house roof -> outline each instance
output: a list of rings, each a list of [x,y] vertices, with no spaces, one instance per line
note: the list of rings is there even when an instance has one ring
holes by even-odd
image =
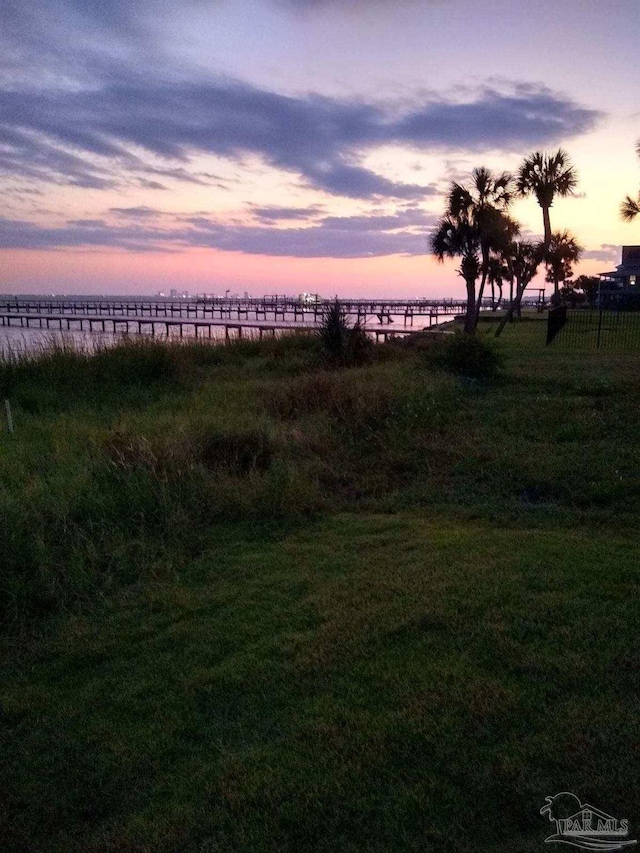
[[[622,246],[622,263],[617,266],[616,270],[600,273],[598,274],[602,277],[624,278],[635,275],[640,277],[640,246]]]
[[[622,264],[618,266],[616,270],[607,272],[599,273],[600,276],[605,276],[623,278],[633,275],[640,276],[640,263],[631,263],[627,264]]]

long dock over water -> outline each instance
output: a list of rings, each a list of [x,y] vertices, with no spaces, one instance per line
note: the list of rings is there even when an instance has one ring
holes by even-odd
[[[307,303],[292,297],[233,298],[219,297],[187,299],[145,298],[37,297],[0,297],[0,326],[16,328],[139,333],[191,335],[198,337],[217,337],[223,329],[225,338],[256,334],[260,338],[286,331],[313,332],[319,328],[325,310],[330,301]],[[346,299],[339,302],[352,320],[357,320],[368,334],[378,340],[386,340],[393,335],[406,335],[437,324],[443,318],[465,311],[466,303],[459,300],[362,300]]]
[[[255,333],[261,338],[266,334],[274,335],[280,331],[313,332],[319,328],[324,312],[332,300],[307,302],[293,297],[232,298],[228,297],[162,298],[0,296],[0,326],[7,327],[100,331],[107,332],[164,333],[168,336],[175,329],[181,338],[187,332],[198,337],[213,337],[214,330],[224,330],[225,338]],[[351,319],[360,323],[363,329],[377,340],[423,330],[466,311],[466,301],[449,299],[430,300],[426,299],[401,300],[385,299],[340,299],[340,304]]]
[[[182,318],[232,320],[268,320],[298,323],[319,323],[328,302],[307,304],[291,297],[271,297],[236,299],[219,297],[203,299],[155,299],[45,298],[19,296],[0,298],[0,311],[4,314],[79,315],[131,317]],[[373,321],[381,325],[394,323],[394,318],[400,318],[403,325],[414,325],[415,318],[426,317],[430,325],[435,318],[463,313],[467,303],[459,300],[365,300],[345,299],[340,301],[345,311],[362,324]]]
[[[74,331],[131,332],[141,334],[146,331],[155,336],[158,329],[168,337],[171,329],[177,329],[180,337],[184,336],[186,330],[192,329],[195,337],[213,337],[212,330],[217,329],[224,329],[225,338],[229,339],[234,331],[236,337],[243,338],[243,332],[256,331],[260,339],[266,334],[276,335],[277,331],[289,331],[315,333],[320,325],[315,323],[239,321],[208,319],[199,319],[191,317],[173,318],[153,316],[149,317],[117,315],[61,314],[25,313],[1,312],[0,317],[0,326],[27,329],[32,328]],[[406,327],[374,326],[363,325],[363,330],[377,339],[387,340],[391,335],[405,335],[415,333],[420,330]]]

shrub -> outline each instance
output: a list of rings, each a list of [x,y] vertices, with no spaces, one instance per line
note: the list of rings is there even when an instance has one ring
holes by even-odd
[[[324,313],[319,333],[322,355],[325,361],[333,366],[355,366],[367,363],[372,360],[373,344],[360,324],[357,323],[351,328],[346,312],[337,298],[332,304],[327,307]]]
[[[374,348],[373,343],[364,330],[360,323],[356,322],[349,332],[347,343],[347,354],[346,363],[350,366],[358,366],[370,363],[373,359],[373,354]]]
[[[497,374],[502,364],[502,354],[493,339],[486,338],[477,334],[473,335],[463,332],[457,332],[453,335],[444,337],[434,346],[427,349],[427,357],[443,368],[460,375],[476,378],[488,378]]]

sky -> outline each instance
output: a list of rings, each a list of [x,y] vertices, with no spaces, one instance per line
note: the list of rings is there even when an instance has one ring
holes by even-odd
[[[450,181],[465,182],[474,166],[516,171],[523,158],[535,150],[567,149],[580,175],[576,197],[556,201],[551,212],[553,230],[569,228],[586,250],[576,273],[594,274],[620,263],[620,245],[640,243],[640,222],[622,223],[619,202],[640,187],[640,164],[634,148],[640,133],[640,0],[223,0],[3,0],[0,9],[0,287],[1,293],[148,294],[175,289],[199,293],[319,293],[326,296],[458,297],[465,291],[454,260],[441,265],[429,255],[429,235],[443,211]],[[526,237],[540,236],[543,222],[535,199],[522,199],[512,207]]]

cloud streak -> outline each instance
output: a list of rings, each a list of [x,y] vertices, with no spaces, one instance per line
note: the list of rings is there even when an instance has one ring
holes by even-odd
[[[191,248],[209,248],[241,253],[304,258],[361,258],[396,254],[419,255],[427,252],[427,233],[437,217],[414,208],[399,211],[395,214],[346,217],[326,216],[312,221],[310,225],[279,228],[263,224],[226,224],[203,216],[181,217],[147,208],[113,208],[109,210],[118,220],[127,219],[126,225],[112,224],[104,219],[87,219],[71,220],[61,227],[43,227],[31,222],[0,217],[0,249],[21,249],[118,248],[134,252],[147,251],[179,251]],[[168,226],[160,225],[169,216],[173,220]],[[310,209],[309,216],[315,216],[315,209]]]
[[[102,189],[120,184],[124,177],[162,186],[168,180],[208,185],[217,178],[193,171],[190,164],[196,156],[211,155],[236,161],[252,155],[270,166],[294,175],[305,185],[332,195],[360,199],[419,199],[436,192],[435,187],[397,181],[363,166],[365,155],[383,145],[396,145],[422,151],[493,150],[525,151],[532,147],[554,143],[590,131],[598,121],[599,114],[543,87],[519,86],[507,92],[486,88],[463,100],[431,96],[400,112],[370,101],[348,101],[316,95],[288,96],[233,80],[159,80],[122,67],[115,68],[103,65],[100,78],[79,86],[37,88],[25,85],[0,88],[0,173],[13,177]]]

